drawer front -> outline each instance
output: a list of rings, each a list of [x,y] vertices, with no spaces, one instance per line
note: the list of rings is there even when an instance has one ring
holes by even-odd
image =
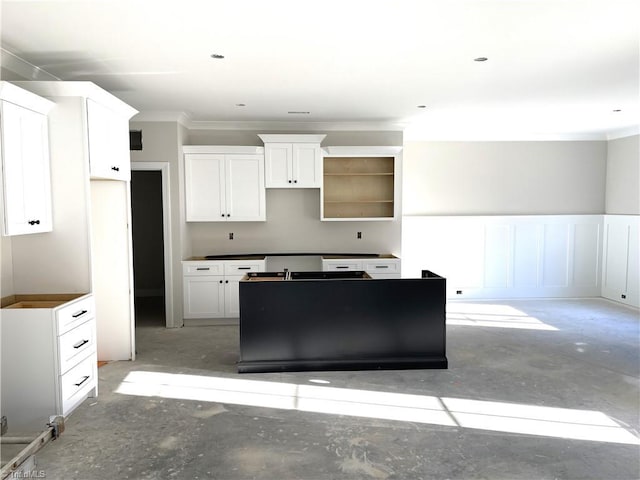
[[[183,263],[183,275],[188,276],[220,275],[223,275],[224,269],[224,264],[221,262],[203,262],[201,263]]]
[[[364,263],[364,270],[371,274],[400,274],[400,262],[391,260],[392,261],[388,261],[381,260],[377,261],[368,261]]]
[[[89,392],[96,386],[97,376],[97,361],[94,355],[91,355],[60,377],[61,395],[62,399],[63,415],[67,415],[80,403],[84,400]]]
[[[95,320],[91,319],[60,336],[58,340],[58,351],[60,362],[60,373],[64,374],[72,367],[89,354],[96,351],[95,332]]]
[[[361,261],[346,260],[337,262],[331,261],[332,262],[324,261],[323,264],[323,270],[330,271],[352,271],[363,270],[363,265]]]
[[[248,272],[261,272],[265,270],[265,262],[240,261],[230,262],[225,263],[224,272],[225,275],[229,275],[240,276],[245,274]]]
[[[94,317],[95,313],[95,305],[93,297],[90,296],[65,305],[56,311],[56,315],[58,331],[58,335],[61,335],[77,326]]]

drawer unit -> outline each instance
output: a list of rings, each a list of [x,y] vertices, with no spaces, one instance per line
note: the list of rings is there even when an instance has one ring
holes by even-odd
[[[323,271],[365,270],[373,279],[382,279],[401,278],[401,265],[400,258],[392,258],[343,258],[322,258]]]
[[[56,315],[58,330],[58,334],[60,335],[70,330],[86,321],[87,319],[95,317],[95,303],[93,297],[89,295],[89,297],[78,300],[56,310]]]
[[[96,352],[95,325],[93,321],[86,321],[86,322],[60,336],[58,343],[59,346],[58,351],[60,366],[60,372],[64,373],[84,358],[89,355]]]
[[[323,270],[330,271],[350,271],[363,270],[363,265],[362,261],[356,260],[323,260]]]
[[[203,276],[212,275],[224,275],[224,266],[223,262],[210,261],[204,262],[198,262],[184,261],[183,264],[183,274],[188,276],[205,275]]]
[[[41,431],[52,416],[58,415],[67,416],[88,396],[97,396],[97,372],[96,333],[94,299],[91,294],[38,295],[17,296],[2,300],[3,307],[0,319],[1,337],[1,357],[0,361],[2,384],[1,395],[2,413],[10,419],[11,427],[16,431]]]
[[[242,276],[249,272],[260,272],[265,270],[265,260],[257,262],[235,261],[225,262],[224,269],[224,275],[231,275],[235,276],[238,275]]]
[[[88,357],[70,370],[60,377],[60,384],[62,403],[62,414],[66,416],[80,403],[85,399],[88,394],[97,382],[97,363],[92,357]]]
[[[266,259],[258,260],[215,260],[197,261],[193,260],[183,261],[183,318],[188,320],[195,319],[226,319],[239,317],[239,282],[246,273],[266,271]]]

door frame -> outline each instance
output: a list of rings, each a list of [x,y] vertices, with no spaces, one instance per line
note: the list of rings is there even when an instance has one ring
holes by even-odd
[[[168,329],[174,327],[173,290],[172,248],[171,235],[170,183],[170,167],[169,162],[131,162],[131,171],[161,171],[162,194],[163,238],[164,262],[164,273],[165,279],[164,283],[165,295],[165,325]]]

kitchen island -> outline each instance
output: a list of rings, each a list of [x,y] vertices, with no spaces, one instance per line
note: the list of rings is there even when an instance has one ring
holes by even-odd
[[[423,278],[372,280],[364,271],[322,272],[250,272],[240,283],[240,356],[238,367],[239,373],[285,371],[435,368],[447,368],[445,312],[445,279],[428,271],[423,272]]]

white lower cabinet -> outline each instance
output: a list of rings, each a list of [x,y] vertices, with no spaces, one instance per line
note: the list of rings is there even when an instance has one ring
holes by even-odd
[[[0,321],[1,334],[1,375],[0,379],[2,414],[7,416],[10,432],[30,432],[43,430],[52,416],[67,416],[88,397],[97,396],[97,370],[95,308],[92,295],[69,294],[65,295],[18,295],[3,299]]]
[[[238,318],[240,313],[239,304],[239,282],[247,272],[254,272],[265,271],[266,261],[262,260],[251,260],[195,261],[191,260],[183,262],[183,274],[184,304],[183,311],[184,319],[199,319]]]
[[[386,279],[401,278],[401,270],[400,272],[401,263],[399,258],[365,258],[361,259],[353,258],[326,258],[322,257],[322,264],[323,271],[366,271],[373,279]]]

